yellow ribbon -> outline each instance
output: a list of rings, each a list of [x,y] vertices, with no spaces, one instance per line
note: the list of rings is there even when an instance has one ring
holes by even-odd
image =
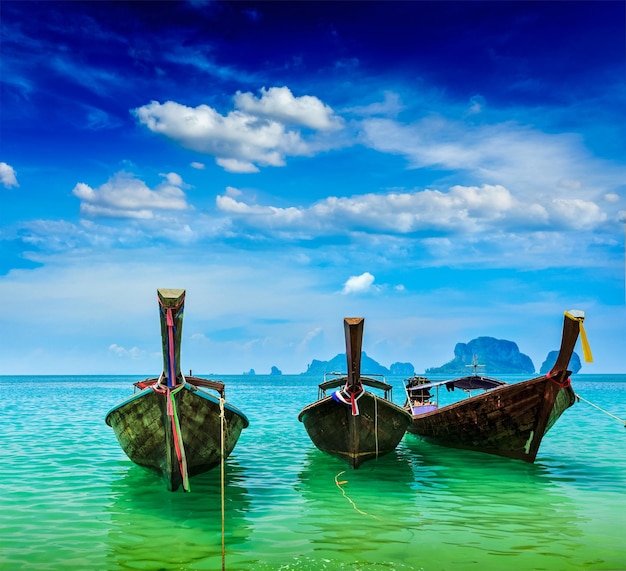
[[[583,352],[584,360],[589,363],[593,362],[592,352],[591,351],[586,334],[583,323],[585,317],[576,317],[571,314],[567,311],[565,311],[565,316],[571,319],[579,322],[580,334]]]

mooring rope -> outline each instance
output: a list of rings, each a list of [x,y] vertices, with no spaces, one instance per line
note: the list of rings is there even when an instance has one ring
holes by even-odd
[[[580,396],[579,394],[575,393],[576,398],[585,402],[591,406],[597,409],[611,417],[617,420],[623,424],[626,429],[626,420],[624,420],[603,409],[597,405]]]
[[[348,500],[355,510],[359,513],[373,518],[377,520],[382,521],[381,519],[371,514],[365,512],[359,509],[354,501],[347,495],[345,491],[342,487],[342,485],[347,484],[347,480],[338,481],[339,476],[340,476],[346,472],[341,470],[335,477],[335,482],[337,486],[341,491],[344,497]]]
[[[376,459],[378,459],[379,455],[379,451],[378,430],[378,423],[377,402],[377,397],[374,393],[375,413],[375,441]]]
[[[220,451],[221,455],[220,470],[221,494],[221,529],[222,551],[222,571],[226,570],[225,563],[225,489],[224,450],[225,446],[224,441],[224,426],[225,422],[224,403],[224,398],[219,398],[220,408]]]

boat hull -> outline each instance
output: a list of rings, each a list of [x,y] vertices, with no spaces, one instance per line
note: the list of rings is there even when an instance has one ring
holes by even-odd
[[[425,440],[440,445],[492,454],[533,463],[544,435],[554,424],[565,410],[575,403],[575,394],[569,383],[565,386],[548,377],[544,376],[513,384],[502,386],[425,414],[414,415],[408,432],[419,436]]]
[[[411,421],[411,415],[402,408],[389,401],[379,397],[365,390],[363,394],[358,400],[359,415],[353,415],[351,407],[336,401],[330,396],[321,399],[305,407],[300,413],[298,419],[302,421],[307,432],[314,445],[323,452],[346,461],[355,469],[365,462],[392,452],[398,445]]]
[[[119,443],[129,459],[160,474],[165,480],[169,489],[174,491],[181,485],[183,478],[176,450],[175,429],[172,425],[172,416],[167,412],[173,408],[168,406],[167,394],[146,388],[114,408],[106,415],[106,421],[113,429]],[[219,464],[222,456],[220,406],[219,399],[187,383],[181,390],[171,395],[175,408],[186,460],[187,473],[190,477],[210,470]],[[233,450],[243,429],[249,424],[244,414],[230,404],[224,404],[224,458],[228,457]]]

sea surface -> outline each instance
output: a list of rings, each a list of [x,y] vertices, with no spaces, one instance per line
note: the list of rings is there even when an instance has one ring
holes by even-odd
[[[435,446],[406,434],[396,452],[354,470],[314,448],[297,416],[300,409],[317,398],[319,378],[304,376],[207,376],[227,382],[226,399],[245,412],[251,421],[225,466],[223,537],[220,469],[191,479],[191,493],[168,492],[159,477],[129,462],[104,418],[109,409],[132,394],[132,383],[145,377],[73,376],[1,376],[0,569],[8,571],[229,570],[473,571],[546,570],[553,571],[626,570],[626,427],[603,411],[626,419],[626,375],[576,375],[571,377],[575,391],[602,411],[582,401],[567,410],[543,441],[535,464]],[[395,403],[403,403],[402,378],[391,377]]]

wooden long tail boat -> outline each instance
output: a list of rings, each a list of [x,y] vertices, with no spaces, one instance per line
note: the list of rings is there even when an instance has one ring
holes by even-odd
[[[185,294],[184,289],[157,289],[159,307],[163,353],[163,373],[157,378],[150,378],[134,384],[140,391],[109,411],[106,416],[106,423],[112,427],[123,450],[132,461],[157,472],[166,480],[168,489],[175,491],[182,485],[184,491],[190,491],[189,478],[214,468],[230,455],[238,440],[242,430],[248,426],[248,419],[239,409],[225,402],[225,388],[223,382],[182,375],[180,368],[180,351]],[[213,390],[217,395],[210,393],[205,389]]]
[[[407,399],[404,407],[412,413],[412,422],[407,431],[427,441],[449,447],[476,451],[525,461],[530,463],[534,462],[543,437],[556,422],[565,410],[575,403],[575,394],[571,386],[570,378],[571,372],[567,368],[578,338],[581,334],[585,360],[592,361],[583,325],[585,315],[583,311],[572,310],[565,312],[561,347],[555,364],[547,375],[511,384],[491,378],[474,375],[449,381],[429,382],[423,378],[406,380]],[[432,392],[444,386],[449,390],[460,389],[467,391],[476,390],[485,391],[463,400],[441,407],[433,399]]]
[[[347,461],[353,468],[357,468],[364,462],[377,458],[395,450],[411,421],[411,415],[391,400],[392,386],[382,380],[376,379],[371,376],[360,376],[361,353],[364,318],[345,318],[344,325],[348,374],[332,373],[325,375],[324,380],[319,386],[318,400],[304,408],[298,415],[314,445],[323,452]],[[363,388],[381,389],[385,393],[382,397]],[[331,395],[325,396],[328,389],[337,389]]]

